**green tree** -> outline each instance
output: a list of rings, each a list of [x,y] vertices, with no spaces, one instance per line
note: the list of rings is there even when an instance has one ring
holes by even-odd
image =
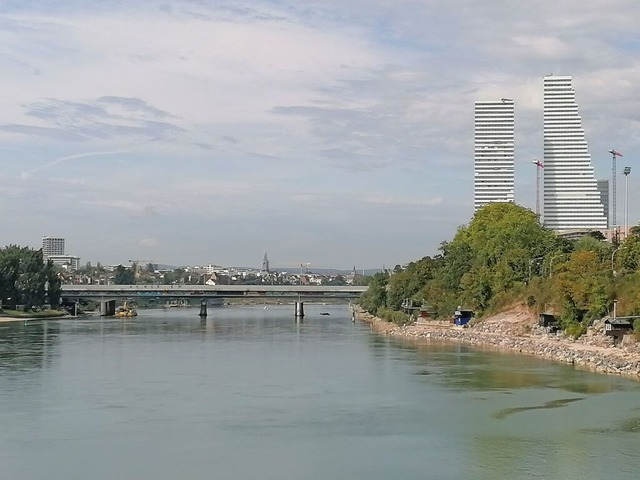
[[[46,299],[52,307],[57,307],[61,304],[62,287],[62,280],[55,266],[51,260],[48,260],[46,266],[45,265],[46,283],[47,289],[46,294],[48,298]]]
[[[45,304],[47,284],[50,273],[55,268],[51,262],[44,263],[42,251],[11,245],[0,250],[0,298],[3,304],[13,306],[22,305],[25,311],[35,307],[40,307]],[[57,287],[55,281],[53,287]]]
[[[132,268],[128,268],[122,265],[118,265],[116,268],[115,273],[114,283],[117,285],[135,285],[135,276],[134,272]]]
[[[20,302],[20,295],[18,287],[18,280],[20,275],[22,248],[15,245],[10,245],[0,251],[0,298],[4,305],[10,305],[14,306]]]
[[[540,225],[538,216],[530,210],[512,203],[492,203],[478,210],[467,227],[461,227],[452,241],[442,245],[444,257],[443,284],[448,291],[458,292],[461,301],[469,302],[471,308],[483,310],[489,306],[494,295],[508,290],[518,283],[528,282],[530,269],[534,273],[538,272],[543,258],[558,246],[557,238],[554,233]]]
[[[618,271],[621,273],[630,273],[638,271],[640,268],[640,236],[631,235],[621,245],[613,257],[614,263],[612,266],[614,270]]]
[[[377,313],[380,308],[386,307],[386,289],[389,277],[389,275],[385,272],[378,272],[371,277],[368,285],[369,287],[365,293],[363,293],[359,300],[359,303],[362,308],[373,315]]]

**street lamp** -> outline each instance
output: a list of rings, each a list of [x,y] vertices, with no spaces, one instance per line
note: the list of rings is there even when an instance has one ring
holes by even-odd
[[[612,252],[611,259],[612,271],[612,275],[615,276],[616,274],[614,266],[614,259],[615,255],[619,249],[623,247],[618,247]]]
[[[631,172],[631,167],[627,166],[625,167],[624,168],[623,173],[625,177],[625,240],[628,236],[628,176]]]
[[[553,269],[552,271],[553,265],[553,260],[557,258],[566,255],[566,253],[562,252],[551,257],[549,267],[549,278],[551,278],[553,273]]]
[[[532,264],[535,262],[540,260],[544,258],[543,256],[539,256],[539,257],[532,258],[529,262],[529,267],[528,282],[529,284],[531,280],[532,270]]]
[[[543,163],[538,160],[533,160],[533,164],[537,165],[536,166],[536,214],[539,215],[540,211],[539,193],[540,191],[540,169],[543,169],[544,167]]]

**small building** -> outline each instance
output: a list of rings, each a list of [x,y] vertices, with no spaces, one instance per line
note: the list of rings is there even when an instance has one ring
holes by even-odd
[[[420,307],[419,308],[419,312],[418,316],[421,318],[426,319],[430,319],[435,318],[436,314],[436,312],[435,308],[429,305],[424,304]]]
[[[633,331],[633,322],[636,317],[609,317],[604,320],[605,331],[605,335],[612,336],[617,340],[622,338],[624,335]]]
[[[538,317],[538,326],[545,328],[547,332],[551,333],[555,332],[559,329],[558,326],[558,320],[556,316],[552,314],[548,313],[540,313]]]
[[[63,254],[59,255],[49,254],[46,258],[62,268],[67,271],[74,272],[79,269],[80,257],[75,256],[71,255],[65,255]]]
[[[459,306],[457,310],[454,313],[453,323],[458,326],[465,326],[473,319],[475,315],[473,311],[463,309]]]

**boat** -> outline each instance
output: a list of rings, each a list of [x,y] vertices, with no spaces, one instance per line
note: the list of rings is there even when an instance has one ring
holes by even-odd
[[[134,317],[137,316],[137,311],[133,308],[128,306],[127,302],[124,302],[123,306],[122,306],[117,309],[115,313],[115,317],[122,318]]]

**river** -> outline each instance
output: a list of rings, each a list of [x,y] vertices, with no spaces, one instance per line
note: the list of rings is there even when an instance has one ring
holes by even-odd
[[[361,323],[353,324],[347,306],[306,305],[304,321],[295,322],[292,305],[210,308],[207,320],[201,322],[196,309],[143,310],[136,318],[123,320],[94,318],[0,323],[0,471],[4,479],[259,479],[263,480],[348,479],[637,479],[640,460],[640,384],[624,378],[599,375],[530,357],[476,350],[456,344],[416,344],[380,336]]]

